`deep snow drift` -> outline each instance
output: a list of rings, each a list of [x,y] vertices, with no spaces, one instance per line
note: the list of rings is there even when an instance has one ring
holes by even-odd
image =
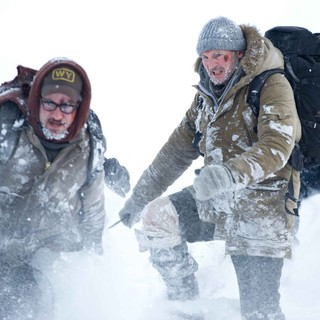
[[[148,253],[140,253],[133,231],[119,224],[113,228],[104,230],[104,256],[86,256],[82,253],[70,253],[62,255],[52,263],[53,256],[48,252],[42,252],[36,262],[52,280],[55,295],[56,311],[55,320],[86,320],[90,319],[103,320],[175,320],[171,310],[187,308],[200,311],[209,319],[220,320],[240,320],[237,284],[233,267],[229,257],[224,255],[224,245],[222,241],[191,244],[189,248],[199,264],[199,269],[196,275],[198,279],[200,288],[200,298],[187,304],[170,302],[166,301],[165,288],[158,274],[148,261]],[[303,202],[302,206],[298,238],[299,242],[296,247],[293,260],[286,261],[283,273],[281,290],[282,298],[282,307],[288,320],[320,320],[320,258],[319,254],[320,240],[320,217],[319,213],[320,203],[320,194]],[[118,213],[125,200],[106,190],[108,216],[107,227],[118,219]]]

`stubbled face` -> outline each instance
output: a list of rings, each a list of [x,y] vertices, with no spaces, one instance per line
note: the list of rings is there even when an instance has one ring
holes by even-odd
[[[228,80],[229,80],[231,76],[237,67],[239,60],[243,56],[243,52],[241,51],[214,50],[204,51],[201,55],[202,62],[210,78],[214,85],[218,85],[222,84]]]
[[[53,93],[41,97],[40,102],[40,111],[39,115],[42,128],[43,132],[45,136],[48,140],[60,140],[65,138],[68,134],[68,129],[72,124],[75,118],[76,114],[76,108],[74,108],[70,114],[63,112],[59,106],[63,108],[65,104],[74,106],[78,106],[80,104],[78,102],[74,101],[68,96],[64,94],[60,93]],[[54,109],[56,103],[57,106],[55,110],[49,111],[48,108]]]

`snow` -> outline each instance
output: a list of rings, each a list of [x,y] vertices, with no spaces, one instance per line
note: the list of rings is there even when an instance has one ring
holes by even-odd
[[[199,264],[199,269],[196,274],[200,289],[200,298],[187,304],[167,301],[165,293],[165,287],[159,275],[148,262],[149,252],[140,253],[133,230],[119,224],[108,230],[108,226],[118,219],[117,213],[123,205],[123,199],[106,189],[109,206],[108,211],[109,218],[104,235],[104,256],[86,255],[82,253],[67,253],[52,262],[55,257],[47,252],[40,253],[36,264],[42,268],[47,276],[51,277],[56,300],[56,315],[55,320],[68,320],[72,319],[83,320],[91,319],[100,320],[150,320],[176,320],[172,314],[173,310],[191,309],[201,312],[209,319],[222,320],[230,319],[235,320],[240,320],[237,283],[235,273],[229,256],[225,256],[223,241],[189,244],[190,251]],[[282,307],[288,320],[320,320],[320,282],[319,278],[320,258],[316,255],[320,248],[319,236],[320,222],[319,210],[320,194],[312,197],[302,202],[300,225],[293,259],[285,261],[280,291]]]
[[[0,0],[0,15],[3,48],[0,53],[1,83],[14,78],[19,64],[37,69],[54,57],[67,56],[78,62],[87,72],[92,84],[93,94],[92,105],[101,120],[108,143],[107,156],[116,158],[129,169],[133,185],[179,122],[190,105],[195,91],[191,86],[199,80],[192,71],[196,57],[196,41],[203,25],[211,18],[224,15],[238,22],[256,25],[263,32],[276,25],[302,25],[314,32],[319,32],[318,0],[271,0],[261,8],[254,0],[232,1],[218,4],[211,0],[164,0],[160,1],[140,0],[105,1],[93,0],[56,0],[54,4],[41,0]],[[148,252],[140,253],[133,231],[119,224],[104,233],[104,255],[99,257],[77,253],[64,254],[58,259],[50,252],[40,252],[35,264],[40,266],[52,281],[57,307],[55,320],[150,320],[171,320],[167,313],[171,308],[183,306],[169,304],[165,297],[165,288],[158,274],[148,261]],[[292,261],[286,261],[281,284],[282,306],[288,320],[320,320],[320,275],[319,239],[320,219],[319,214],[320,196],[315,196],[302,203],[300,230],[298,236],[299,241]],[[191,306],[203,311],[210,320],[240,320],[236,279],[230,258],[224,255],[224,242],[190,244],[190,249],[199,264],[197,275],[202,296]],[[106,189],[108,218],[107,227],[116,221],[124,200]],[[193,182],[195,165],[168,192]]]

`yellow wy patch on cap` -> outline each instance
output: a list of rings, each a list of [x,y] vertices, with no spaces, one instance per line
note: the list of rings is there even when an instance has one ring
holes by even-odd
[[[66,81],[72,83],[74,83],[75,79],[75,72],[72,70],[65,68],[56,68],[58,69],[54,69],[52,73],[52,79],[55,80]]]

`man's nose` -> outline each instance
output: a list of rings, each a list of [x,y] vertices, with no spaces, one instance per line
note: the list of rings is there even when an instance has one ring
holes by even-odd
[[[64,113],[61,111],[59,107],[58,107],[53,111],[52,112],[52,117],[56,119],[60,119],[59,120],[63,118],[64,117]]]
[[[208,60],[208,64],[210,67],[214,67],[218,65],[218,63],[217,59],[214,59],[212,58]]]

